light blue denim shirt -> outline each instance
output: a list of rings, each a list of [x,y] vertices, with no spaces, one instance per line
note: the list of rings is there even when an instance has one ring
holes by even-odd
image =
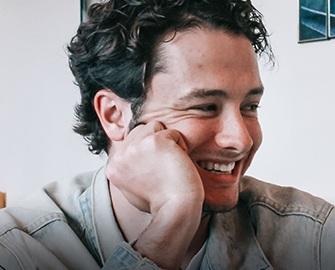
[[[131,245],[125,242],[114,217],[107,181],[103,168],[96,172],[83,174],[69,181],[50,184],[17,205],[0,211],[0,269],[12,270],[21,269],[111,269],[159,269],[155,264],[132,249]],[[250,177],[244,177],[241,182],[241,190],[239,203],[231,212],[214,214],[211,219],[209,236],[201,263],[201,269],[312,269],[335,269],[335,215],[333,206],[323,200],[292,188],[283,188],[260,181]]]

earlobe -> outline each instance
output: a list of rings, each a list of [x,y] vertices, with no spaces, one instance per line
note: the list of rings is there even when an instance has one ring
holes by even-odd
[[[99,119],[102,126],[107,135],[111,141],[118,141],[123,140],[126,134],[127,125],[124,121],[124,117],[123,116],[125,108],[126,102],[120,98],[108,89],[104,89],[97,92],[94,99],[94,107]]]

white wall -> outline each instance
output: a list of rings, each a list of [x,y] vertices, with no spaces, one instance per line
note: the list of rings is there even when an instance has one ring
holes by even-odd
[[[73,111],[73,106],[79,99],[79,92],[73,82],[73,78],[68,66],[65,48],[70,39],[74,35],[80,19],[80,0],[13,0],[7,1],[1,0],[0,5],[0,139],[1,144],[0,155],[0,190],[7,191],[8,205],[23,195],[32,191],[48,182],[69,177],[79,172],[96,168],[103,163],[101,159],[89,153],[82,138],[71,131],[74,122]]]
[[[334,203],[335,199],[335,178],[334,174],[335,162],[335,112],[334,108],[335,92],[335,40],[321,41],[312,43],[298,44],[298,0],[254,0],[254,2],[264,15],[268,27],[272,35],[271,39],[278,63],[276,68],[272,71],[262,66],[263,79],[266,91],[260,112],[264,135],[263,145],[249,173],[273,182],[284,185],[291,185],[323,197]]]
[[[25,194],[53,180],[68,178],[79,172],[96,168],[104,163],[102,159],[89,153],[83,140],[71,130],[73,120],[73,106],[79,98],[78,90],[73,84],[73,78],[67,66],[67,58],[65,52],[65,45],[73,35],[79,22],[79,0],[30,0],[0,1],[0,140],[1,144],[0,157],[0,190],[7,191],[9,204]],[[333,104],[335,99],[334,84],[335,40],[304,44],[298,44],[298,10],[297,0],[253,0],[265,16],[267,25],[272,34],[272,43],[278,62],[277,67],[271,71],[262,65],[263,78],[266,90],[260,113],[264,134],[264,143],[248,173],[275,183],[294,186],[313,193],[335,203],[335,194],[333,190],[333,171],[335,160],[335,126]]]

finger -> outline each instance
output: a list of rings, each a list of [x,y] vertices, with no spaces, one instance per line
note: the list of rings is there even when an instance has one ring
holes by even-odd
[[[188,153],[188,147],[186,143],[186,141],[182,134],[177,130],[173,129],[165,129],[167,130],[160,131],[160,133],[164,133],[167,139],[173,140],[179,147],[187,153]]]
[[[146,124],[143,123],[139,124],[128,134],[127,138],[128,142],[134,141],[137,140],[141,140],[150,135],[163,130],[165,129],[165,127],[162,122],[156,121],[152,121]]]
[[[152,121],[147,124],[148,128],[153,130],[154,133],[157,132],[161,131],[166,129],[166,128],[162,122],[155,120],[156,121]]]

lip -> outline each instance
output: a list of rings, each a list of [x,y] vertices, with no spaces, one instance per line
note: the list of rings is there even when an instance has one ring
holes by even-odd
[[[197,169],[204,183],[205,182],[206,182],[206,186],[210,182],[211,182],[216,185],[221,185],[226,186],[235,185],[239,180],[239,176],[241,169],[241,160],[237,161],[235,161],[235,166],[231,174],[227,174],[216,172],[211,172],[199,166],[198,162],[195,162]],[[231,163],[226,161],[225,162],[212,161],[216,163],[226,164]]]
[[[226,174],[230,174],[230,172],[232,172],[236,164],[236,161],[230,162],[217,162],[201,160],[197,162],[200,167],[212,172],[212,173],[216,172],[220,174],[221,173]],[[226,168],[226,172],[225,170]]]

